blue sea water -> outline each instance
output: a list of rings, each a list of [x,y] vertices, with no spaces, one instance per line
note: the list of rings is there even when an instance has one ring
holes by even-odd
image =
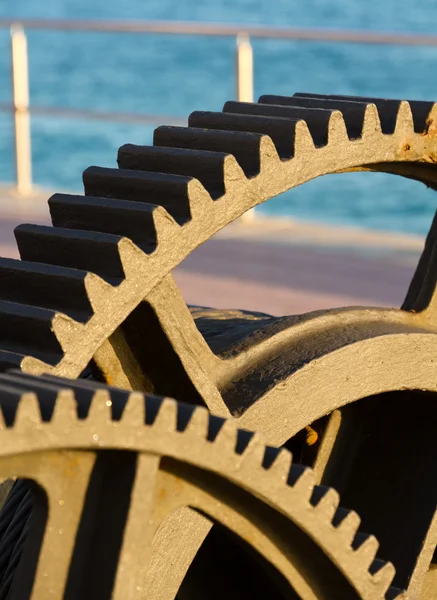
[[[194,110],[220,110],[225,101],[234,97],[234,39],[227,38],[70,32],[28,31],[31,102],[37,105],[165,114],[184,117]],[[338,28],[436,33],[437,2],[425,0],[418,4],[405,0],[269,0],[117,0],[46,0],[39,2],[32,0],[0,0],[0,17],[83,19],[164,19],[266,24],[280,26]],[[437,100],[437,48],[425,47],[375,46],[270,40],[254,40],[255,62],[255,96],[267,93],[290,95],[297,91]],[[291,216],[300,219],[425,234],[435,210],[435,193],[416,182],[381,174],[361,173],[323,177],[272,200],[258,209],[266,214]],[[126,142],[146,144],[151,142],[153,128],[148,126],[41,117],[32,118],[34,179],[38,184],[58,189],[81,190],[81,171],[91,164],[114,166],[117,147]],[[0,181],[13,179],[11,117],[0,113]],[[0,29],[0,103],[10,101],[9,32]]]

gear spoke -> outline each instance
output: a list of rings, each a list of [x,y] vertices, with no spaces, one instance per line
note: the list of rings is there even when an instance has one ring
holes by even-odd
[[[137,460],[136,471],[128,515],[123,538],[123,542],[118,563],[114,592],[112,597],[116,600],[141,600],[146,597],[145,592],[145,587],[151,555],[151,549],[154,531],[157,527],[153,520],[156,489],[155,486],[160,460],[158,456],[144,454],[140,454]]]
[[[16,584],[12,589],[13,598],[29,598],[36,600],[43,598],[56,597],[61,598],[65,592],[72,553],[88,486],[96,456],[91,452],[68,452],[56,453],[48,451],[34,453],[30,456],[20,455],[0,459],[0,471],[8,476],[15,476],[31,479],[41,486],[41,490],[35,495],[31,524],[23,555],[17,574]]]

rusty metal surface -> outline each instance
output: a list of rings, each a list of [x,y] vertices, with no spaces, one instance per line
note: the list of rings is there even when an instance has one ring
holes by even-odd
[[[383,171],[417,179],[434,188],[437,182],[435,128],[436,108],[432,102],[408,102],[299,94],[290,98],[263,96],[257,104],[228,102],[221,113],[195,112],[189,118],[189,128],[161,127],[156,130],[153,147],[123,146],[119,152],[119,169],[91,168],[84,172],[85,196],[54,195],[49,201],[53,227],[24,225],[17,228],[16,235],[22,261],[0,260],[1,369],[20,368],[24,373],[79,378],[87,368],[95,379],[121,389],[173,396],[190,404],[206,406],[213,414],[234,419],[240,427],[263,432],[269,444],[289,446],[299,462],[313,464],[317,481],[341,489],[350,507],[359,508],[365,527],[379,536],[384,554],[398,567],[394,585],[415,597],[430,598],[437,536],[436,520],[437,490],[430,475],[437,456],[437,446],[426,428],[434,429],[436,384],[435,249],[437,222],[433,224],[421,259],[402,308],[350,307],[287,317],[186,307],[170,272],[196,247],[252,207],[286,190],[324,174],[361,170]],[[168,587],[160,567],[170,556],[183,557],[186,572],[205,536],[205,526],[187,504],[185,512],[172,514],[163,530],[169,545],[155,553],[156,576],[150,578],[173,598],[182,579]],[[312,588],[313,596],[298,588],[299,597],[332,597]],[[314,588],[314,576],[303,577],[307,567],[299,564],[299,576]],[[199,543],[190,546],[182,534],[186,531]],[[25,389],[37,391],[38,379],[31,379]],[[356,597],[376,598],[360,587]],[[34,430],[28,429],[20,444],[30,440]],[[195,570],[195,586],[201,583]],[[264,548],[263,557],[273,562]]]

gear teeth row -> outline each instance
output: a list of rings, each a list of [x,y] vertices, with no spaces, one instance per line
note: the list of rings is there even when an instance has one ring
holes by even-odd
[[[212,199],[196,179],[182,175],[124,169],[114,169],[95,167],[89,167],[83,174],[83,178],[86,196],[93,196],[132,201],[136,203],[147,203],[151,205],[159,205],[166,209],[178,223],[182,224],[196,217],[207,208]]]
[[[313,99],[296,97],[288,97],[273,95],[264,95],[259,98],[259,104],[254,105],[262,107],[265,110],[275,111],[279,117],[282,110],[283,116],[292,115],[298,116],[300,113],[304,119],[304,111],[316,115],[320,113],[319,121],[321,118],[321,114],[325,113],[328,115],[335,111],[340,111],[343,117],[349,138],[352,140],[362,136],[365,117],[369,104],[364,102],[358,103],[336,100],[325,100],[317,98]],[[377,117],[381,115],[375,113]]]
[[[269,136],[273,143],[280,158],[285,160],[293,157],[297,152],[298,145],[311,146],[314,148],[314,142],[307,125],[304,121],[297,119],[287,119],[280,117],[272,117],[256,115],[237,114],[218,112],[206,112],[196,111],[191,114],[189,118],[189,127],[254,133],[263,134]],[[303,136],[306,140],[301,140]]]
[[[105,395],[105,402],[110,397],[111,419],[115,421],[119,421],[127,403],[128,393],[118,388],[110,387],[96,381],[83,379],[71,380],[66,381],[65,379],[50,375],[42,375],[37,378],[17,370],[12,369],[7,373],[0,376],[0,386],[3,381],[8,385],[14,384],[24,388],[29,391],[35,389],[39,395],[45,391],[51,392],[52,400],[56,400],[56,395],[66,390],[66,384],[68,383],[68,393],[73,392],[77,403],[77,418],[84,419],[88,417],[91,404],[98,393]],[[42,415],[43,420],[47,420]]]
[[[297,93],[293,96],[308,99],[317,99],[339,101],[344,101],[358,103],[372,103],[377,107],[383,128],[383,133],[393,133],[395,129],[397,117],[403,106],[407,106],[413,117],[414,129],[415,133],[423,133],[427,128],[430,117],[436,105],[434,102],[426,101],[408,101],[393,99],[384,99],[373,97],[363,97],[336,95],[323,95],[303,93]]]
[[[408,106],[413,118],[415,133],[423,133],[427,128],[429,116],[435,105],[433,102],[419,101],[413,101],[389,100],[371,97],[361,97],[334,95],[328,95],[297,93],[291,97],[287,97],[272,95],[265,95],[260,97],[259,102],[265,104],[306,107],[316,109],[324,108],[334,110],[340,110],[344,116],[347,126],[354,128],[352,121],[355,119],[359,120],[363,118],[366,106],[371,104],[376,106],[381,124],[383,134],[393,134],[395,130],[399,112],[403,106]]]
[[[270,474],[269,486],[279,484],[291,487],[295,495],[313,507],[315,518],[325,522],[338,531],[344,547],[348,547],[356,567],[363,569],[371,579],[376,598],[398,598],[398,590],[388,590],[395,573],[392,565],[376,558],[378,543],[374,537],[358,533],[359,519],[349,519],[349,533],[346,541],[342,530],[351,512],[338,508],[339,496],[333,489],[315,485],[315,479],[311,470],[291,463],[291,456],[287,451],[265,447],[259,434],[241,430],[232,422],[210,415],[206,409],[178,403],[168,398],[163,399],[114,389],[95,382],[82,380],[72,381],[52,376],[34,377],[17,371],[0,375],[0,406],[4,428],[25,429],[31,421],[32,429],[45,423],[65,428],[67,420],[87,420],[97,429],[100,423],[103,427],[114,420],[129,426],[142,424],[153,427],[157,432],[188,433],[219,445],[218,452],[224,456],[232,450],[239,459],[238,469],[253,473],[253,469],[263,468],[264,472]]]
[[[19,373],[18,375],[1,373],[0,376],[2,422],[5,427],[12,427],[17,423],[18,417],[18,411],[24,419],[24,413],[34,413],[36,421],[50,422],[52,418],[56,402],[65,402],[67,397],[73,398],[71,392],[60,386],[51,385],[44,382],[35,381],[22,377]],[[37,394],[38,401],[36,402],[35,394]],[[91,404],[91,396],[88,403]]]
[[[230,101],[224,105],[223,112],[232,114],[260,116],[275,118],[283,118],[294,122],[301,121],[305,121],[311,134],[315,146],[320,147],[325,146],[328,142],[330,128],[337,127],[339,123],[342,124],[343,116],[339,110],[332,110],[320,108],[314,109],[305,107],[283,106],[279,105]],[[353,129],[350,132],[348,128],[348,133],[350,138],[359,137],[361,133]],[[355,124],[357,119],[350,120]]]
[[[129,144],[121,147],[118,153],[118,164],[121,169],[132,169],[140,171],[156,171],[169,174],[175,174],[197,178],[214,200],[223,196],[227,190],[227,181],[244,180],[245,176],[243,172],[233,156],[222,152],[205,151],[183,148],[172,148],[156,146],[137,146]]]
[[[233,155],[248,178],[259,174],[261,168],[260,159],[263,150],[262,145],[266,137],[259,133],[252,133],[241,131],[228,131],[191,127],[161,126],[154,131],[154,145],[157,146],[211,151]]]
[[[292,455],[277,448],[266,446],[262,436],[258,433],[238,428],[234,421],[223,419],[219,417],[209,420],[206,428],[208,441],[213,442],[216,446],[231,447],[241,459],[240,464],[248,464],[275,473],[276,477],[289,485],[294,486],[302,474],[302,468],[298,465],[292,465]],[[308,479],[307,484],[314,485],[314,479],[310,469],[305,469]],[[204,413],[203,408],[199,408],[199,415]]]
[[[111,286],[98,276],[87,271],[28,261],[9,259],[0,259],[0,325],[2,329],[2,350],[10,354],[0,366],[3,369],[22,364],[22,359],[27,353],[54,366],[61,360],[72,331],[76,331],[80,324],[88,321],[95,311],[100,308],[100,299],[107,294]],[[12,356],[14,361],[8,362]]]

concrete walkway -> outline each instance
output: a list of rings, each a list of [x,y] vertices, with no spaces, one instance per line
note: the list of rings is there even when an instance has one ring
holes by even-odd
[[[394,262],[386,258],[368,257],[326,251],[321,247],[312,248],[237,240],[227,240],[218,239],[210,241],[188,258],[174,274],[187,303],[225,308],[229,307],[260,311],[278,315],[291,314],[346,305],[368,305],[397,306],[401,304],[413,272],[411,265]]]
[[[399,306],[403,299],[423,245],[423,240],[419,237],[299,223],[284,219],[278,220],[257,218],[246,223],[239,222],[229,226],[190,255],[174,273],[185,299],[188,303],[221,308],[238,308],[265,312],[277,315],[292,314],[318,309],[348,305],[366,305]],[[50,193],[42,191],[29,200],[18,199],[6,188],[0,188],[0,256],[18,257],[12,229],[21,222],[50,223],[46,201]]]

